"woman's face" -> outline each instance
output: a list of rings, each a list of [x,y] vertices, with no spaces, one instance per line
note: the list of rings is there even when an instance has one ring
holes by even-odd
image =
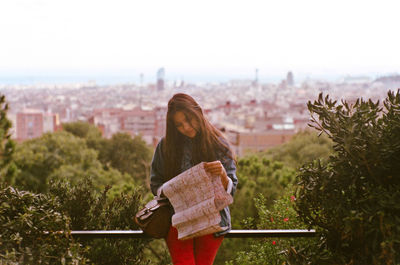
[[[174,123],[178,131],[182,134],[190,138],[194,138],[196,135],[199,128],[199,125],[196,119],[189,117],[191,116],[186,116],[183,112],[179,111],[178,111],[174,114],[173,119]]]

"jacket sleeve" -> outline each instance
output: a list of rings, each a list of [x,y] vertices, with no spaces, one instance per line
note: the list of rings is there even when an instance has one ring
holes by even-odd
[[[157,192],[159,188],[163,185],[165,179],[164,176],[164,162],[161,145],[162,145],[162,139],[158,144],[155,150],[152,160],[151,164],[150,177],[150,186],[151,192],[155,195],[157,195]]]
[[[235,193],[238,182],[238,179],[236,175],[236,165],[234,160],[228,157],[224,157],[226,158],[222,160],[224,161],[221,161],[224,167],[228,177],[232,180],[232,189],[230,193],[233,196]]]
[[[230,193],[233,196],[235,194],[238,182],[238,179],[236,173],[236,162],[231,158],[232,156],[232,152],[228,149],[225,154],[223,154],[220,161],[224,167],[228,177],[231,179],[232,183],[232,189]],[[226,145],[230,148],[229,144],[225,139],[221,138],[220,140]]]

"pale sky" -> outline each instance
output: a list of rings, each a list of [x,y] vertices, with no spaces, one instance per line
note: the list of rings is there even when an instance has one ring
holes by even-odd
[[[209,0],[194,1],[188,0],[39,0],[0,0],[0,72],[35,70],[88,70],[92,71],[103,70],[123,71],[129,69],[144,71],[165,67],[167,71],[197,72],[195,71],[235,73],[260,69],[260,73],[277,73],[291,71],[309,73],[347,73],[351,74],[400,72],[400,0],[330,0],[265,0],[261,1]]]

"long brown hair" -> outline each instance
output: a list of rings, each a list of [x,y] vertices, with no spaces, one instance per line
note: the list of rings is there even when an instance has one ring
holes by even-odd
[[[183,113],[188,121],[195,119],[199,123],[199,128],[196,132],[196,135],[193,139],[193,144],[192,163],[195,165],[201,162],[210,162],[217,159],[217,154],[226,155],[233,159],[233,154],[228,145],[226,140],[220,131],[216,128],[204,117],[202,109],[196,101],[189,95],[182,93],[177,93],[169,101],[166,122],[166,136],[162,143],[165,162],[165,175],[168,180],[179,174],[181,167],[183,151],[184,136],[177,129],[173,119],[175,113],[179,111]]]

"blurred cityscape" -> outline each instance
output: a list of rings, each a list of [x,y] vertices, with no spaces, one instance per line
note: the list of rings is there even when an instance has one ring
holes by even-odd
[[[181,81],[166,82],[165,71],[162,67],[157,73],[157,78],[153,83],[145,84],[128,83],[116,85],[98,85],[94,82],[58,85],[0,85],[0,93],[5,95],[10,107],[8,115],[13,124],[12,137],[18,141],[39,137],[44,133],[62,130],[62,123],[85,121],[93,124],[100,129],[104,137],[110,138],[116,132],[126,132],[133,136],[140,134],[149,145],[155,145],[165,132],[165,119],[168,101],[173,94],[182,92],[189,94],[197,100],[211,123],[224,132],[239,157],[248,151],[261,151],[288,141],[295,133],[306,128],[310,118],[306,103],[317,99],[319,93],[329,94],[330,97],[339,100],[343,99],[351,103],[360,97],[365,99],[380,100],[386,96],[388,90],[395,90],[400,87],[400,75],[391,75],[373,79],[366,77],[348,77],[336,82],[308,80],[296,84],[293,72],[288,72],[280,83],[260,83],[256,72],[255,79],[233,80],[223,83],[188,83]]]

